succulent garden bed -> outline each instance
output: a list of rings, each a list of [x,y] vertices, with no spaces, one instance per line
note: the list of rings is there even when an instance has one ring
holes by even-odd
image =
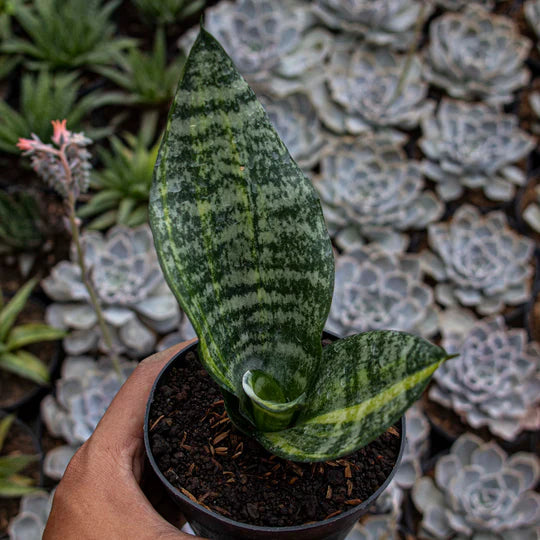
[[[536,0],[400,0],[210,0],[122,0],[43,0],[0,4],[0,284],[5,304],[33,278],[37,305],[31,302],[14,318],[12,330],[31,322],[59,329],[48,341],[35,341],[9,351],[34,354],[46,366],[62,365],[38,384],[26,378],[27,389],[38,388],[44,399],[14,409],[46,442],[45,476],[32,465],[25,473],[48,491],[0,500],[0,532],[13,540],[39,540],[49,511],[51,487],[60,479],[71,456],[90,435],[123,382],[143,357],[196,334],[165,280],[147,220],[153,170],[172,98],[203,11],[205,28],[217,38],[258,97],[287,149],[317,190],[335,255],[335,286],[325,329],[342,337],[371,330],[394,329],[422,336],[458,356],[440,367],[419,403],[407,413],[407,444],[400,468],[389,486],[351,532],[348,540],[476,538],[536,538],[540,524],[540,499],[534,489],[539,478],[540,378],[540,49],[540,2]],[[229,425],[213,382],[208,383],[200,418],[214,405],[197,435],[210,452],[185,449],[177,464],[168,463],[170,452],[154,455],[165,473],[173,464],[179,469],[164,476],[205,505],[233,512],[232,503],[255,494],[226,495],[241,484],[227,440],[254,450],[255,444],[233,429],[212,447],[228,449],[213,456],[209,444],[226,433]],[[368,486],[349,488],[346,466],[325,463],[321,474],[308,467],[274,458],[256,473],[275,479],[277,463],[292,475],[280,480],[289,484],[297,467],[320,481],[321,499],[288,524],[325,519],[367,495]],[[45,153],[22,156],[16,142],[34,135],[57,151],[68,136],[76,200],[65,198],[66,171],[48,161]],[[192,393],[203,382],[189,379],[174,391],[173,400],[151,418],[152,437],[194,446],[188,435],[161,432],[175,398]],[[214,461],[236,481],[223,484],[224,494],[218,495],[189,469]],[[2,368],[0,351],[0,408],[10,408],[21,394],[20,376]],[[285,509],[279,517],[265,517],[263,506],[251,504],[239,509],[246,521],[259,524],[288,519],[293,503],[281,500]],[[79,267],[75,227],[85,254],[87,278],[103,314],[100,318]],[[35,452],[11,434],[0,454]],[[0,318],[0,347],[10,343]],[[359,452],[378,451],[377,442]]]

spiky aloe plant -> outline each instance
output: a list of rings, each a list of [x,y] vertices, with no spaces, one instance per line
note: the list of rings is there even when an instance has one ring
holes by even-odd
[[[435,369],[448,357],[444,350],[416,336],[394,331],[375,331],[352,336],[322,348],[321,335],[330,307],[334,276],[333,253],[319,201],[312,186],[290,156],[253,93],[217,41],[202,29],[187,61],[159,153],[150,199],[149,215],[160,260],[167,281],[199,335],[199,354],[206,369],[221,388],[231,420],[274,454],[296,461],[320,461],[344,455],[365,445],[398,420],[407,408],[420,396]]]

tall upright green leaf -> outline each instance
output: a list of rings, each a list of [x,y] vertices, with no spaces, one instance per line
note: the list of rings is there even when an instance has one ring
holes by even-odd
[[[310,182],[294,162],[270,123],[265,112],[220,45],[210,34],[202,30],[185,65],[184,74],[170,112],[169,120],[160,150],[150,197],[150,221],[163,270],[169,284],[197,331],[202,359],[207,370],[223,388],[244,399],[242,380],[247,371],[261,371],[275,380],[282,393],[281,400],[295,408],[295,401],[313,385],[321,355],[321,334],[330,306],[333,284],[333,256],[318,198]]]

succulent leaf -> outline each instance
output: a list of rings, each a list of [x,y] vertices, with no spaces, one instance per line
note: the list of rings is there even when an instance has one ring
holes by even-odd
[[[295,423],[294,427],[274,433],[257,433],[257,437],[264,446],[279,456],[296,461],[319,461],[345,455],[367,444],[401,417],[413,401],[419,398],[434,371],[448,358],[444,350],[415,335],[394,331],[374,331],[355,335],[335,342],[323,349],[322,364],[317,381]]]
[[[30,494],[24,494],[20,502],[19,513],[17,516],[10,520],[8,528],[8,533],[10,540],[18,540],[25,539],[42,538],[45,527],[51,508],[54,495],[54,491],[50,494],[43,491],[37,491]]]
[[[320,359],[320,336],[329,309],[333,279],[333,263],[330,245],[318,199],[311,184],[293,161],[271,125],[264,111],[219,44],[203,29],[192,50],[172,109],[158,160],[154,184],[151,192],[150,219],[163,270],[169,284],[197,331],[205,367],[222,387],[238,395],[243,395],[242,379],[247,370],[259,369],[272,376],[291,400],[301,395],[311,383]],[[182,214],[181,221],[172,218]]]

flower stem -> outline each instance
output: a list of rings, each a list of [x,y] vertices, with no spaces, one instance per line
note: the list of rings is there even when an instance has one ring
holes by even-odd
[[[83,281],[89,295],[92,306],[98,319],[98,323],[105,343],[109,351],[110,357],[114,367],[119,376],[122,376],[119,358],[114,349],[113,343],[110,331],[105,321],[97,295],[89,278],[84,255],[84,251],[81,244],[79,226],[77,222],[75,211],[75,198],[72,190],[68,188],[68,194],[65,200],[71,231],[72,239],[76,248],[77,262],[80,268]],[[62,148],[58,154],[65,170],[68,186],[71,185],[71,171],[64,152]]]

